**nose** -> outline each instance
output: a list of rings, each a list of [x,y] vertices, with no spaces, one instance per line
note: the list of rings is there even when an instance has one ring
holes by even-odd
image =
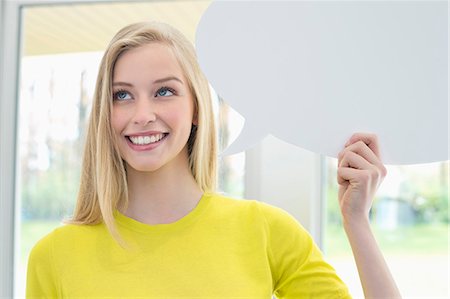
[[[156,110],[151,100],[147,98],[143,98],[136,101],[135,109],[133,117],[133,123],[137,125],[144,126],[152,122],[156,121],[157,117],[156,116]]]

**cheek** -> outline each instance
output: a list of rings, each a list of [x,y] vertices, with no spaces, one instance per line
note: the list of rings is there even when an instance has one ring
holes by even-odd
[[[169,122],[173,124],[175,124],[175,123],[179,126],[181,126],[186,127],[189,131],[190,129],[190,124],[192,123],[193,115],[193,107],[190,105],[179,105],[167,110],[170,113],[166,113],[165,119]]]
[[[111,115],[111,124],[113,129],[115,133],[119,133],[123,130],[126,118],[124,113],[119,111],[118,109],[113,109]]]

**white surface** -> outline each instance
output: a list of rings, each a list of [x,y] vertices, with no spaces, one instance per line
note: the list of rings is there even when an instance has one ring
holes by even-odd
[[[231,106],[245,117],[245,126],[239,137],[223,154],[233,154],[253,146],[269,134],[313,152],[335,157],[353,132],[371,132],[377,134],[380,140],[383,163],[388,164],[414,164],[448,160],[448,21],[446,1],[276,1],[215,1],[208,7],[197,28],[196,46],[201,66],[215,90]]]

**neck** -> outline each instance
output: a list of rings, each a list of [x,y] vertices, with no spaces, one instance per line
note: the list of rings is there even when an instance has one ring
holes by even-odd
[[[127,216],[144,223],[151,224],[169,223],[174,222],[189,213],[198,203],[203,193],[197,184],[192,174],[189,166],[188,159],[183,159],[184,163],[170,163],[153,172],[141,172],[127,166],[127,176],[129,204],[127,210],[122,212]]]

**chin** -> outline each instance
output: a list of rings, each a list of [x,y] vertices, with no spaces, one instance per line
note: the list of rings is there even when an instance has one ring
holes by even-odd
[[[142,165],[132,165],[128,164],[128,169],[132,169],[133,171],[142,172],[154,172],[161,168],[161,165],[148,165],[150,164]]]
[[[126,163],[126,167],[132,171],[143,172],[155,172],[164,168],[175,170],[178,169],[184,169],[185,165],[189,165],[187,150],[186,146],[183,153],[182,151],[173,157],[165,155],[161,155],[150,157],[131,157]]]

